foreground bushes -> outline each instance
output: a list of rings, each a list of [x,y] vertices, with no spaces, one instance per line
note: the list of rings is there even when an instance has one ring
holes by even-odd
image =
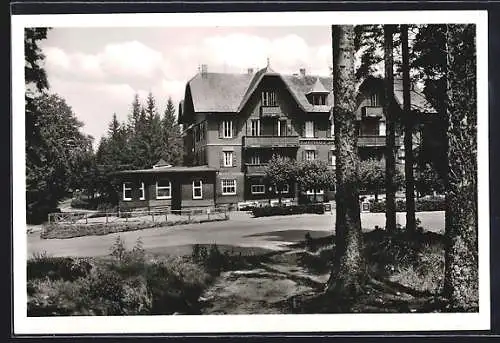
[[[444,211],[446,206],[445,199],[436,197],[437,198],[421,199],[415,199],[415,210],[420,212],[425,211]],[[380,201],[378,202],[372,202],[370,206],[370,211],[377,213],[385,212],[386,208],[386,204],[385,201]],[[396,203],[396,212],[406,212],[406,200],[397,200]]]
[[[295,205],[291,206],[273,206],[257,207],[252,210],[253,217],[262,217],[282,215],[288,215],[309,213],[314,214],[325,214],[325,209],[324,204],[321,203],[319,204]]]
[[[132,250],[126,250],[124,242],[118,237],[111,249],[110,260],[96,259],[86,260],[92,267],[83,271],[81,269],[68,267],[81,265],[81,259],[48,257],[44,256],[33,258],[28,261],[28,295],[28,316],[93,315],[125,315],[172,314],[176,312],[190,314],[199,313],[198,298],[211,281],[213,277],[199,265],[188,258],[176,257],[160,257],[150,258],[146,257],[140,239]],[[56,271],[49,277],[43,276],[44,271]]]

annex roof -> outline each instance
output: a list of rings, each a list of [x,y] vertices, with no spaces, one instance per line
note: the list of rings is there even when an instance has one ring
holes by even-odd
[[[119,171],[115,173],[120,175],[127,174],[144,174],[167,173],[171,173],[202,172],[216,172],[217,169],[206,166],[162,166],[164,167],[159,167],[146,169],[128,170]]]

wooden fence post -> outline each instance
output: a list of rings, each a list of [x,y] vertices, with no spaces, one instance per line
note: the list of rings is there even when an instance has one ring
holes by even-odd
[[[153,223],[154,221],[154,212],[151,212],[152,220]]]
[[[191,219],[191,210],[189,210],[188,213],[188,220],[190,223]]]
[[[85,223],[88,224],[88,213],[85,213]]]
[[[106,224],[108,224],[108,214],[106,209],[105,212]]]

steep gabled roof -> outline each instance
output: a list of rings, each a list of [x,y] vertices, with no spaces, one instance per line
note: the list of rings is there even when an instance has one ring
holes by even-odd
[[[415,83],[410,91],[410,95],[411,109],[419,112],[431,114],[437,112],[429,102],[428,102],[423,93],[418,87]],[[357,101],[358,105],[362,101],[366,94],[371,89],[375,88],[384,87],[384,79],[379,77],[367,77],[360,86],[359,92],[357,96]],[[402,109],[403,107],[403,94],[402,79],[395,76],[394,81],[394,98],[398,106]]]
[[[253,76],[249,74],[207,73],[203,75],[199,72],[194,78],[189,81],[187,85],[190,89],[193,103],[193,108],[195,112],[237,112],[240,104]]]
[[[240,104],[238,108],[238,112],[242,110],[264,77],[269,76],[274,76],[280,78],[284,82],[285,86],[289,91],[292,96],[297,102],[300,107],[304,110],[306,110],[304,104],[301,100],[300,95],[302,95],[294,91],[294,90],[287,81],[286,83],[285,76],[275,72],[268,66],[260,70],[255,74]],[[308,102],[306,98],[306,102]]]
[[[325,77],[309,75],[284,75],[276,72],[268,66],[254,73],[231,74],[225,73],[198,73],[187,83],[186,94],[191,94],[193,105],[193,110],[198,113],[202,112],[236,113],[240,112],[265,77],[277,77],[283,81],[286,88],[302,110],[308,113],[328,113],[333,105],[333,94],[332,90],[333,82],[332,77]],[[413,88],[411,92],[411,105],[412,109],[428,113],[437,113],[419,89]],[[305,96],[312,93],[327,94],[327,105],[312,105]],[[394,85],[394,93],[396,101],[402,108],[402,84],[401,79],[395,78]],[[373,82],[383,83],[383,79],[377,78],[370,78],[364,81],[362,87]],[[187,105],[183,102],[182,109]]]
[[[438,113],[433,107],[427,100],[424,95],[422,90],[419,89],[417,85],[413,85],[413,87],[410,91],[410,95],[411,109],[417,111],[425,113]],[[403,83],[401,78],[394,78],[394,90],[395,100],[402,109],[403,103]]]

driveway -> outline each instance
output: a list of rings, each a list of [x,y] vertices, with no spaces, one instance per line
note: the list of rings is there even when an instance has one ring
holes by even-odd
[[[118,235],[122,237],[126,245],[131,248],[139,237],[142,241],[144,249],[151,252],[165,254],[183,254],[190,253],[192,244],[208,244],[215,243],[222,245],[274,250],[286,248],[286,244],[304,239],[305,233],[309,231],[312,237],[326,236],[334,233],[335,214],[316,215],[312,214],[255,218],[244,212],[231,212],[229,221],[182,225],[174,227],[164,227],[112,234],[103,236],[90,236],[67,239],[41,239],[38,233],[29,233],[27,239],[27,252],[29,257],[36,253],[46,252],[49,256],[101,256],[109,254],[111,245]],[[425,229],[436,232],[444,232],[444,212],[423,212],[416,214]],[[385,213],[361,213],[363,231],[370,231],[376,226],[384,227],[385,223]],[[397,213],[397,223],[405,225],[405,213]]]

